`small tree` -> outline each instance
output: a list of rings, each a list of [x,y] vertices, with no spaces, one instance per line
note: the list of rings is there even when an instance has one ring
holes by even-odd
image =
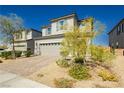
[[[62,48],[61,46],[62,51],[65,50],[63,51],[67,51],[69,52],[67,53],[72,55],[72,57],[77,58],[83,58],[85,61],[87,53],[91,53],[90,47],[92,44],[92,40],[103,31],[104,31],[105,27],[106,26],[98,21],[96,21],[96,24],[93,24],[94,20],[93,22],[93,18],[90,18],[85,20],[81,23],[86,26],[81,28],[79,27],[75,27],[73,28],[69,31],[65,33],[65,35],[64,39],[62,43]]]
[[[19,17],[15,14],[9,14],[11,15],[7,16],[0,15],[0,30],[3,36],[5,42],[10,43],[8,44],[12,44],[12,57],[15,58],[15,45],[14,47],[15,38],[16,34],[21,33],[21,32],[23,28],[23,21],[21,17]]]

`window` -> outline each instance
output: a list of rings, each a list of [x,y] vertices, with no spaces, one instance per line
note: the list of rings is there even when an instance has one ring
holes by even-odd
[[[46,28],[45,33],[46,31],[46,35],[52,34],[51,33],[51,28],[49,27],[50,28]]]
[[[51,34],[51,28],[48,28],[47,30],[48,34]]]
[[[124,22],[122,25],[122,32],[124,32]]]
[[[22,33],[17,33],[15,37],[17,39],[22,39]]]
[[[116,42],[116,48],[120,47],[119,46],[118,42]]]
[[[30,35],[30,31],[27,31],[27,35]]]
[[[119,28],[120,26],[120,32],[122,32],[122,24],[120,24]]]
[[[120,26],[118,26],[117,29],[117,35],[119,35],[121,31]]]
[[[60,30],[66,30],[67,28],[67,21],[65,20],[59,20],[61,21],[57,22],[57,28],[56,26],[57,31]]]

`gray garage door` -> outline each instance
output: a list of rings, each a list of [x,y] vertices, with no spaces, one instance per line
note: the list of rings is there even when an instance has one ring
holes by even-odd
[[[59,56],[60,48],[60,43],[43,43],[45,44],[40,44],[40,51],[41,55],[48,56]]]

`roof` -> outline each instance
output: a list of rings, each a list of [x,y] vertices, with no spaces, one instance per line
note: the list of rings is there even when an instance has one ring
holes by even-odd
[[[86,17],[88,18],[78,20],[78,17],[76,13],[72,13],[67,15],[66,15],[56,18],[51,19],[50,21],[53,22],[67,18],[75,17],[76,18],[78,23],[79,23],[92,17]],[[49,24],[50,25],[42,26],[42,28],[47,28],[52,26]]]
[[[50,25],[45,25],[47,26],[42,26],[42,28],[47,28],[52,26]]]
[[[76,13],[72,13],[67,15],[66,15],[56,18],[51,19],[50,21],[53,22],[63,19],[68,18],[74,17],[78,18]],[[52,26],[49,24],[50,25],[42,26],[42,28],[47,28]]]
[[[124,17],[122,20],[121,18],[121,22],[120,20],[117,25],[114,26],[110,32],[107,33],[110,34],[113,30],[114,32],[114,30],[117,26],[123,22],[124,22]]]
[[[58,34],[56,35],[45,36],[33,38],[36,40],[40,40],[47,39],[56,38],[60,38],[64,37],[64,34]]]
[[[28,29],[36,32],[43,33],[35,29],[31,28],[32,29]]]
[[[34,39],[29,39],[25,40],[16,40],[15,43],[25,42],[33,40]]]
[[[51,19],[50,21],[53,22],[63,19],[72,17],[76,17],[78,15],[76,13],[72,13],[72,14],[65,15],[60,17]]]

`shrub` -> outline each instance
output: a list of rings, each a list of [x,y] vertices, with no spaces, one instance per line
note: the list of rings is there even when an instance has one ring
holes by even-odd
[[[7,59],[11,58],[11,53],[12,55],[11,51],[4,51],[6,52],[1,52],[1,57]]]
[[[24,54],[26,57],[30,57],[32,54],[33,53],[29,50],[27,51],[25,51]]]
[[[43,77],[45,75],[41,74],[36,75],[39,77]]]
[[[69,75],[76,79],[81,80],[85,80],[90,78],[89,69],[85,66],[77,64],[75,65],[73,65],[69,71]]]
[[[12,59],[12,51],[4,51],[6,52],[1,52],[1,57],[7,59]],[[22,52],[20,51],[15,51],[15,56],[17,57],[21,57]]]
[[[104,62],[106,62],[112,60],[114,56],[110,51],[108,48],[105,48],[101,46],[91,46],[91,54],[93,59],[97,61]]]
[[[84,59],[80,57],[78,58],[76,58],[74,59],[75,63],[85,64],[84,63]]]
[[[103,81],[118,81],[118,80],[115,74],[112,74],[110,71],[103,69],[97,74],[101,77],[102,77]]]
[[[16,58],[17,57],[21,57],[22,51],[15,51]]]
[[[64,68],[69,67],[68,61],[64,59],[60,59],[56,61],[57,65],[61,67],[66,67]]]
[[[69,52],[65,49],[61,48],[61,49],[60,53],[63,58],[66,59],[66,58],[69,54]]]
[[[1,61],[0,59],[0,63],[3,63],[2,59]]]
[[[73,86],[74,81],[72,80],[67,79],[63,78],[58,78],[60,79],[56,79],[55,78],[54,83],[57,88],[72,88]]]

